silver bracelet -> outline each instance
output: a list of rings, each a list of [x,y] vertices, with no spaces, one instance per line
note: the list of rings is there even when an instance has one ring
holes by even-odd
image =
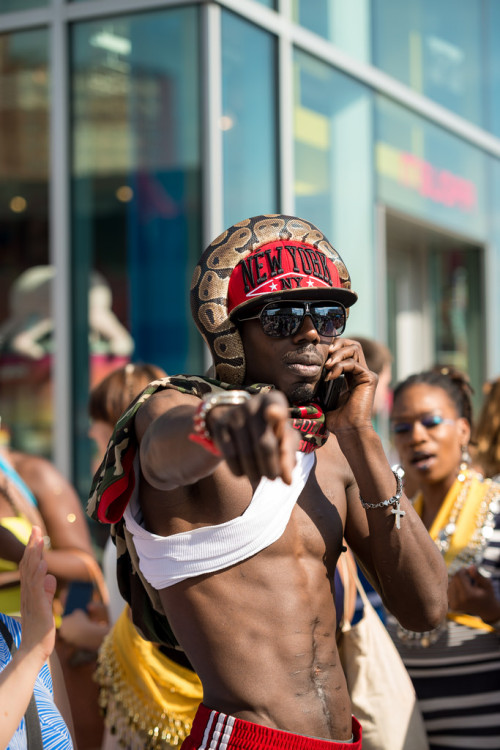
[[[198,407],[193,416],[193,431],[188,435],[188,439],[200,445],[206,450],[218,457],[222,455],[220,451],[214,442],[206,424],[206,419],[210,411],[217,406],[226,405],[239,405],[251,398],[250,394],[243,390],[234,390],[213,394],[209,394],[202,398]]]
[[[195,431],[207,438],[211,437],[207,428],[206,421],[208,415],[211,410],[217,406],[228,405],[239,405],[250,399],[251,395],[246,390],[230,390],[213,394],[209,394],[202,398],[202,403],[195,416]]]
[[[377,503],[371,503],[365,502],[360,496],[360,500],[363,508],[368,509],[374,509],[383,508],[391,506],[395,506],[391,512],[396,516],[396,527],[400,529],[400,520],[406,513],[400,509],[400,501],[403,491],[403,484],[404,470],[400,467],[392,467],[392,471],[396,479],[397,486],[395,495],[388,499]]]

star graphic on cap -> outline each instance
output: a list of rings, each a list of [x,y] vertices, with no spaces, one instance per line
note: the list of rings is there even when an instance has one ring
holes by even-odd
[[[310,280],[309,278],[307,286],[310,287],[314,286],[314,283],[311,278]]]
[[[271,290],[276,290],[278,288],[277,284],[273,282],[271,285]]]

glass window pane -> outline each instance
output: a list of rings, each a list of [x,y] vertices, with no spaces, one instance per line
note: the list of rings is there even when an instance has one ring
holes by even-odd
[[[500,339],[500,296],[499,292],[500,286],[500,160],[489,157],[488,162],[488,169],[490,192],[491,208],[489,228],[489,251],[487,255],[486,274],[485,272],[487,305],[486,312],[486,321],[488,333],[488,357],[489,377],[500,375],[500,347],[498,343]]]
[[[370,16],[371,4],[370,0],[292,0],[292,19],[300,25],[332,42],[341,49],[359,60],[366,62],[371,62],[370,43],[370,31],[371,27]]]
[[[373,330],[375,318],[373,232],[372,123],[372,94],[367,88],[305,53],[295,51],[294,78],[296,86],[294,94],[295,187],[295,211],[297,215],[310,220],[323,230],[331,242],[339,251],[351,274],[353,289],[359,294],[359,300],[352,309],[348,323],[348,331],[365,331],[368,336]],[[362,267],[363,273],[355,272]]]
[[[276,212],[278,208],[277,172],[278,168],[277,149],[276,41],[273,36],[228,12],[222,14],[222,28],[223,112],[221,126],[223,130],[224,194],[224,225],[228,226],[242,219],[259,214]]]
[[[32,9],[47,6],[48,4],[48,0],[0,0],[0,13],[11,12],[15,12],[23,10]]]
[[[466,236],[484,237],[486,232],[485,158],[482,152],[462,140],[384,97],[378,96],[376,111],[376,172],[379,198],[384,203],[435,224],[447,227]]]
[[[2,439],[10,440],[13,447],[51,457],[53,412],[52,392],[52,342],[51,299],[53,270],[49,265],[48,234],[49,104],[48,51],[48,34],[45,29],[0,35],[0,250],[2,261],[0,281],[0,414],[2,421]]]
[[[440,104],[477,124],[482,124],[483,118],[482,86],[477,84],[483,79],[481,17],[482,4],[476,0],[412,0],[411,4],[397,0],[373,0],[373,62],[387,73]]]
[[[500,45],[498,44],[500,27],[500,3],[496,0],[488,0],[486,3],[486,22],[485,26],[486,30],[486,42],[485,49],[487,62],[486,69],[487,74],[486,83],[487,113],[488,116],[485,125],[490,131],[498,137],[500,136]]]
[[[442,365],[451,365],[469,374],[477,398],[480,392],[484,374],[484,349],[482,345],[484,339],[482,325],[483,316],[482,269],[481,265],[482,255],[480,251],[457,249],[442,253],[431,248],[429,269],[430,275],[429,281],[432,299],[434,303],[434,317],[436,324],[434,363]]]
[[[483,245],[458,236],[454,233],[425,224],[401,213],[387,211],[386,235],[389,323],[389,344],[395,358],[394,369],[395,380],[401,380],[411,374],[438,365],[458,368],[469,375],[474,391],[474,399],[477,405],[484,377],[485,349],[483,268],[485,249]]]
[[[129,359],[155,363],[171,373],[203,371],[203,348],[189,311],[189,282],[201,248],[198,16],[196,7],[146,13],[74,25],[72,34],[73,170],[73,301],[76,328],[74,332],[76,371],[75,409],[80,446],[77,452],[80,468],[75,471],[84,491],[88,489],[88,459],[82,458],[88,422],[87,409],[89,386]],[[80,334],[90,328],[90,340]]]

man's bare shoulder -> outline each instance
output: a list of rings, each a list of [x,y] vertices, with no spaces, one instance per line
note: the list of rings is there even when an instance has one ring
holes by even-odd
[[[326,442],[317,452],[318,466],[323,470],[330,471],[337,476],[342,477],[345,481],[346,488],[354,478],[352,470],[345,456],[340,447],[337,439],[335,435],[330,433]]]
[[[347,500],[350,493],[350,489],[355,482],[351,468],[339,445],[335,436],[331,433],[327,441],[317,452],[316,478],[325,496],[335,505],[336,505],[344,517],[347,509]]]
[[[138,408],[135,418],[135,431],[139,442],[150,425],[159,417],[178,407],[195,404],[199,402],[198,398],[190,394],[187,394],[171,388],[167,388],[154,394]]]

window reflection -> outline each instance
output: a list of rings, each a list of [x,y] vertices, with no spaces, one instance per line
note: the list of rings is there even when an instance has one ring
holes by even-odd
[[[127,358],[157,364],[169,372],[203,372],[203,345],[191,319],[188,290],[191,274],[201,249],[200,152],[198,58],[198,8],[192,7],[109,19],[75,25],[72,32],[73,175],[73,298],[75,356],[75,415],[78,440],[75,473],[82,493],[88,492],[89,458],[87,402],[90,387]],[[120,351],[108,348],[101,352],[101,336],[88,342],[80,333],[90,325],[97,310],[88,292],[88,281],[96,271],[107,283],[114,320],[127,332],[131,346]]]
[[[485,49],[487,62],[485,84],[487,95],[487,119],[486,126],[495,136],[500,137],[500,50],[498,42],[498,31],[500,28],[500,5],[497,0],[489,0],[485,3],[486,11],[485,16],[486,40]]]
[[[0,4],[0,13],[12,12],[16,12],[22,10],[34,9],[35,8],[44,7],[48,5],[48,0],[3,0]]]
[[[274,212],[278,209],[277,168],[277,109],[276,80],[276,40],[272,35],[225,11],[222,16],[222,39],[223,111],[221,125],[223,133],[224,193],[224,227],[250,216]]]
[[[370,49],[371,22],[370,18],[371,8],[371,0],[292,0],[292,17],[295,22],[330,41],[341,49],[359,60],[366,62],[371,62]]]
[[[482,3],[472,0],[440,0],[439,4],[431,0],[412,0],[411,4],[403,3],[398,0],[373,0],[373,62],[389,74],[440,104],[477,124],[483,124],[482,86],[478,85],[483,76],[482,55]]]
[[[323,229],[333,244],[337,247],[352,274],[356,268],[364,268],[364,273],[353,276],[353,286],[361,300],[352,309],[349,320],[349,330],[369,330],[373,319],[374,291],[369,281],[373,277],[372,228],[372,94],[368,89],[311,56],[297,51],[294,60],[294,82],[295,207],[297,215],[305,217]]]
[[[0,251],[2,259],[2,272],[0,276],[0,415],[2,419],[1,439],[16,448],[52,457],[52,352],[50,328],[50,284],[46,273],[48,258],[48,168],[49,160],[47,34],[45,29],[1,35],[0,40]]]
[[[443,129],[384,97],[378,95],[376,99],[375,142],[375,165],[379,196],[384,203],[469,236],[485,237],[487,229],[485,207],[485,157],[481,151]]]

